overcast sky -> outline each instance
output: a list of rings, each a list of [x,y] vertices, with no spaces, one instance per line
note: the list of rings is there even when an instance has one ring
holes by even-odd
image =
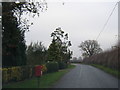
[[[50,36],[51,32],[53,32],[57,27],[61,27],[65,32],[69,34],[69,39],[72,43],[72,45],[70,49],[73,51],[73,57],[79,57],[81,56],[81,52],[78,47],[82,41],[96,39],[107,19],[116,3],[116,1],[114,0],[108,0],[110,1],[115,1],[113,2],[109,2],[106,0],[107,2],[95,2],[94,0],[90,0],[93,2],[85,2],[80,2],[71,0],[71,2],[69,2],[65,0],[63,0],[56,2],[48,0],[47,5],[48,3],[48,7],[47,11],[43,12],[41,12],[39,17],[33,18],[29,18],[34,24],[34,25],[30,27],[30,31],[26,33],[26,44],[29,45],[31,41],[32,42],[42,41],[45,46],[48,47],[50,44],[52,39]],[[109,21],[104,30],[98,39],[99,44],[100,44],[102,49],[105,50],[112,48],[110,47],[114,45],[115,45],[117,41],[118,29],[118,8],[117,6]],[[64,1],[64,6],[63,4]]]

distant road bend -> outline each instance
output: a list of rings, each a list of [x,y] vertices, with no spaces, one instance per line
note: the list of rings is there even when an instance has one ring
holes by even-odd
[[[76,63],[76,67],[66,74],[55,84],[53,88],[118,88],[118,79],[114,77],[113,76],[108,74],[101,70],[89,65],[77,64]]]

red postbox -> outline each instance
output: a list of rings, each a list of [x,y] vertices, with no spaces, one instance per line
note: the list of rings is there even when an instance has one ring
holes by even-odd
[[[36,66],[35,69],[35,76],[38,76],[36,77],[42,76],[42,66],[40,65],[38,66]]]

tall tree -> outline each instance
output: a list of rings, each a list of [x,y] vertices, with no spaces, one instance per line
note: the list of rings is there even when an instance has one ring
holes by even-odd
[[[27,64],[30,65],[34,65],[41,64],[45,63],[47,58],[46,59],[47,55],[47,50],[43,44],[42,43],[42,42],[37,43],[39,42],[35,43],[32,43],[28,46],[27,51]]]
[[[52,40],[52,42],[49,47],[48,50],[47,57],[49,58],[46,60],[53,61],[60,61],[61,59],[59,49],[59,47],[55,40]]]
[[[87,40],[83,42],[82,42],[79,47],[83,52],[83,54],[82,52],[83,57],[89,57],[96,54],[100,53],[102,50],[100,47],[100,46],[96,40]]]
[[[68,34],[67,33],[65,34],[63,30],[59,27],[58,28],[57,27],[55,31],[51,33],[52,41],[52,42],[49,47],[48,52],[48,57],[50,60],[57,61],[62,61],[67,62],[71,57],[72,53],[69,48],[71,45],[71,43],[68,39]]]
[[[8,66],[12,66],[25,65],[26,63],[26,53],[25,55],[26,47],[24,37],[24,35],[25,31],[29,30],[29,26],[31,26],[26,23],[27,22],[29,21],[26,19],[22,19],[21,17],[23,13],[28,13],[28,12],[33,14],[34,15],[39,14],[38,9],[42,7],[39,6],[43,6],[39,4],[41,3],[36,3],[36,4],[32,2],[22,2],[18,3],[12,2],[2,2],[2,63],[3,67]]]
[[[9,3],[2,3],[3,5],[2,23],[2,49],[3,47],[2,52],[2,58],[3,66],[10,66],[25,65],[26,63],[26,58],[25,53],[26,47],[24,37],[24,31],[21,31],[19,27],[17,26],[19,26],[17,20],[17,18],[13,15],[12,8],[10,8],[11,6],[9,8]],[[8,8],[8,9],[6,8],[7,6]]]

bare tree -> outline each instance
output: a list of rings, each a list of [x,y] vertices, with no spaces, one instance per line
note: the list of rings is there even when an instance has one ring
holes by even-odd
[[[83,42],[82,42],[79,47],[83,52],[83,54],[82,52],[83,57],[90,57],[91,56],[99,53],[102,52],[102,48],[101,50],[100,46],[96,40],[87,40]]]

